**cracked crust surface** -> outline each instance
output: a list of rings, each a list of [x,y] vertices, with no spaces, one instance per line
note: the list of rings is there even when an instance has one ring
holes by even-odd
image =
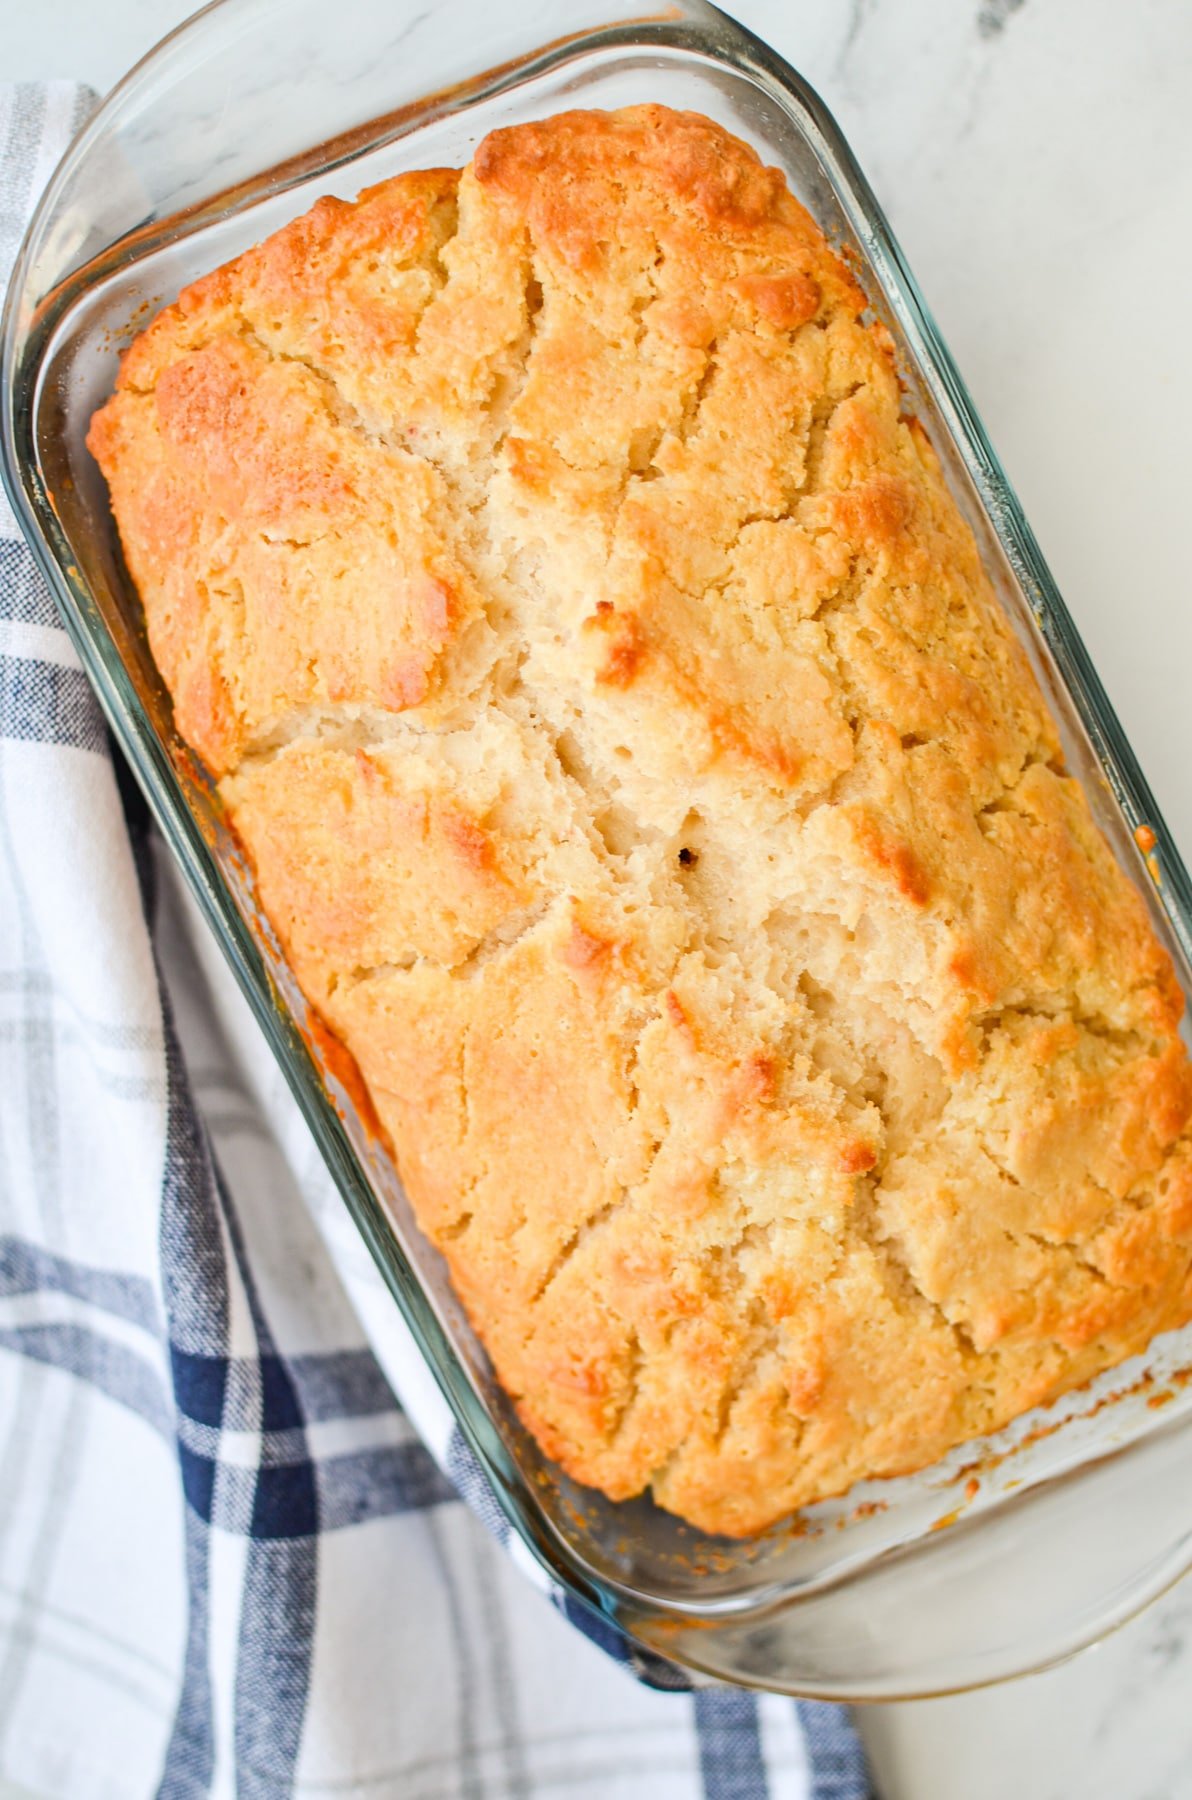
[[[1192,1314],[1192,1081],[1177,1031],[1183,1001],[1136,892],[1108,853],[922,430],[904,415],[889,346],[856,285],[777,174],[707,119],[646,107],[569,115],[493,133],[468,169],[398,176],[349,205],[331,200],[185,293],[134,344],[91,434],[181,731],[212,768],[303,987],[360,1064],[424,1229],[441,1250],[503,1382],[550,1456],[617,1499],[643,1491],[710,1531],[746,1533],[858,1479],[909,1471],[1117,1362]]]

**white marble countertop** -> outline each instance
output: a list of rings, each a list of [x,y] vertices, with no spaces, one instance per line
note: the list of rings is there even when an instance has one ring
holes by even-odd
[[[901,238],[1184,853],[1192,860],[1192,709],[1185,693],[1192,646],[1185,526],[1192,475],[1192,337],[1183,314],[1192,279],[1192,7],[1181,0],[781,0],[729,0],[730,8],[798,66],[834,109]],[[974,1697],[870,1709],[862,1720],[887,1800],[1192,1800],[1192,1583],[1187,1582],[1113,1639],[1056,1671]],[[172,0],[55,0],[7,9],[2,30],[5,78],[74,76],[103,89],[190,8]]]

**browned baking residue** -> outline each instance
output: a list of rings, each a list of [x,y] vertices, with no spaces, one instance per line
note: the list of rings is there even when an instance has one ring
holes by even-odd
[[[378,1116],[370,1094],[352,1054],[312,1008],[300,1032],[322,1070],[343,1089],[368,1137],[391,1154],[388,1136]],[[342,1108],[336,1107],[342,1117]]]

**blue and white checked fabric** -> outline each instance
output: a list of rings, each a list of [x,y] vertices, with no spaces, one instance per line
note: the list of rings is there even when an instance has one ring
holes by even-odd
[[[41,1795],[98,1800],[362,1795],[391,1800],[548,1800],[580,1792],[616,1800],[864,1800],[869,1787],[858,1740],[842,1710],[723,1690],[691,1693],[673,1668],[636,1656],[607,1624],[549,1594],[501,1516],[362,1246],[253,1023],[166,864],[15,524],[0,499],[0,1773]],[[85,91],[56,84],[0,89],[0,272],[9,266],[25,214],[87,106]]]

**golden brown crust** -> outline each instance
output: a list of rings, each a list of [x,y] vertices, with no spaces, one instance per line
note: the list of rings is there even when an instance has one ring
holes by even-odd
[[[1088,1378],[1192,1314],[1192,1080],[1176,1031],[1184,1003],[1139,898],[1102,841],[921,427],[906,415],[885,332],[862,321],[866,300],[779,176],[709,120],[644,107],[561,117],[492,134],[468,171],[401,176],[348,205],[332,200],[186,293],[135,344],[91,433],[182,731],[213,768],[302,984],[359,1062],[425,1230],[442,1249],[502,1380],[552,1457],[615,1497],[642,1491],[712,1531],[747,1532],[861,1477],[903,1472]]]

